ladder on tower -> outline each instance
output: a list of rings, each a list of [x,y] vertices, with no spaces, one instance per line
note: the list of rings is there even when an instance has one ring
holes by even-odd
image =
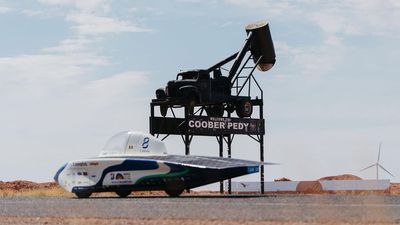
[[[231,83],[231,89],[235,91],[235,92],[231,94],[234,95],[239,96],[239,95],[251,97],[251,92],[252,82],[254,82],[259,90],[261,95],[260,97],[262,100],[263,96],[263,91],[259,84],[253,75],[255,69],[260,61],[262,57],[258,58],[257,62],[253,65],[251,66],[247,65],[252,58],[253,60],[253,56],[250,54],[247,58],[245,62],[241,67],[238,72],[235,76]],[[244,74],[246,70],[250,72],[247,75],[243,74],[242,75],[242,71]],[[244,90],[248,90],[246,94],[243,93]]]

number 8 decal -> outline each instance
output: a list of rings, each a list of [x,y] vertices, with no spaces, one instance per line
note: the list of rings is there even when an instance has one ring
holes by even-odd
[[[147,149],[149,144],[149,138],[147,137],[146,136],[143,140],[142,147],[143,149]]]

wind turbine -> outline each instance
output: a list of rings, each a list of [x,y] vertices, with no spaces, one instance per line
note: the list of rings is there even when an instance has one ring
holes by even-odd
[[[380,168],[389,174],[393,177],[395,176],[386,169],[379,163],[380,161],[381,146],[382,142],[380,142],[379,147],[377,162],[361,170],[360,171],[360,172],[366,170],[375,166],[376,168],[376,178],[378,181],[379,177],[379,168]]]

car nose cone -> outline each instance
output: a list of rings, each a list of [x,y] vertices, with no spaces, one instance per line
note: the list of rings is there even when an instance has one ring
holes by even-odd
[[[64,165],[58,170],[54,176],[54,178],[52,178],[56,181],[55,182],[59,184],[59,177],[60,173],[64,170],[67,164]]]

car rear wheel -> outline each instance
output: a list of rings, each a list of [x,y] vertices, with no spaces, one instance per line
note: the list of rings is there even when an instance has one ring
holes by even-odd
[[[89,198],[90,197],[92,193],[90,192],[82,192],[78,193],[75,193],[75,195],[79,198]]]
[[[184,189],[166,189],[165,192],[171,197],[177,197],[181,195],[183,193]]]
[[[236,107],[236,112],[238,116],[238,117],[242,118],[246,117],[250,117],[252,115],[253,107],[252,102],[249,100],[242,100],[240,101],[239,101]]]
[[[131,191],[129,190],[118,190],[120,191],[116,191],[116,193],[119,197],[124,198],[125,198],[131,194]]]

